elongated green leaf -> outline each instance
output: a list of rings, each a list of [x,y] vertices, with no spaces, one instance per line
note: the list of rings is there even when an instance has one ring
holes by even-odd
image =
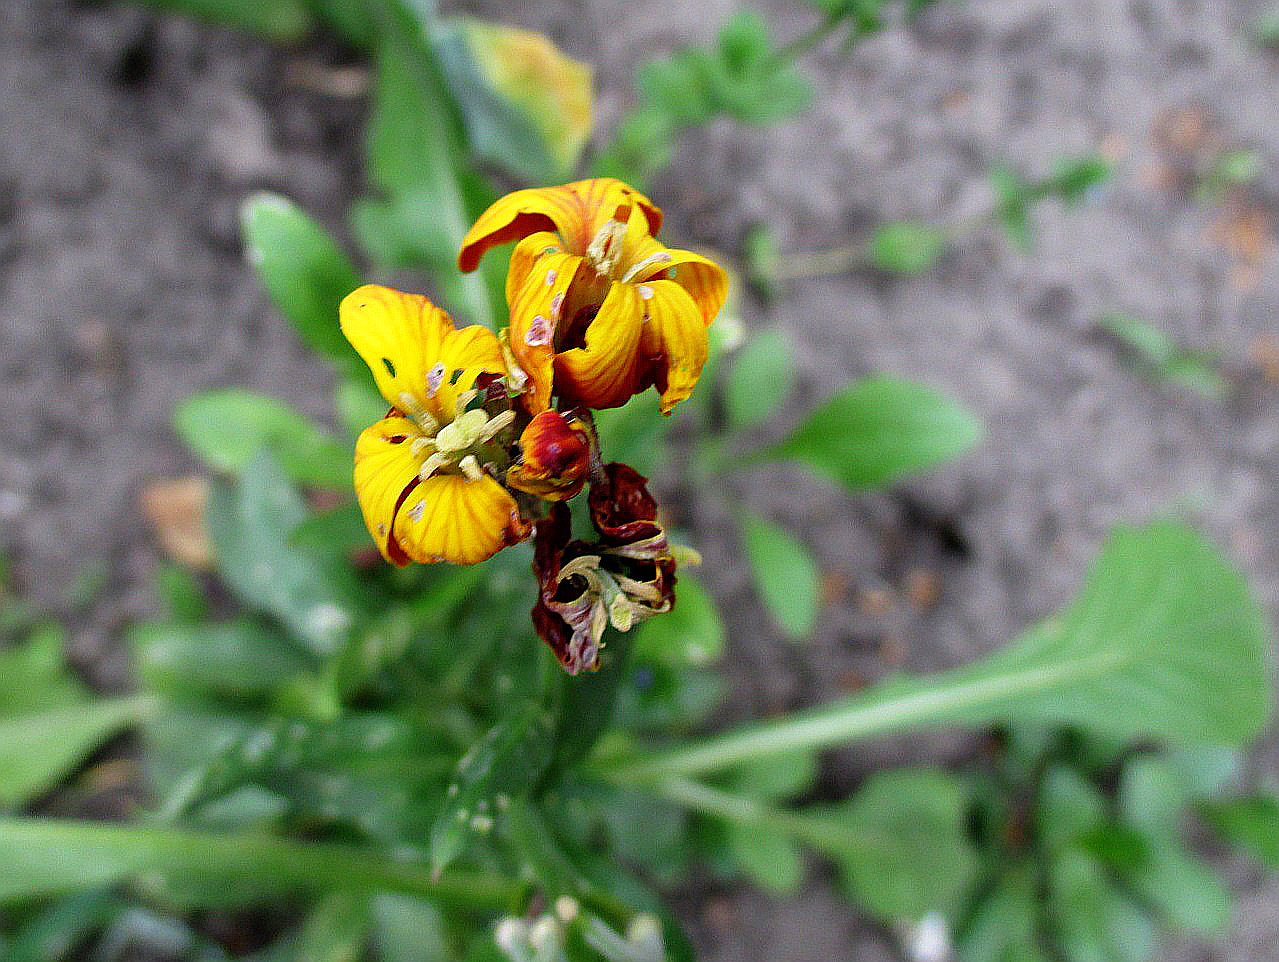
[[[62,777],[108,737],[124,727],[142,720],[154,707],[154,701],[145,695],[124,698],[108,699],[44,710],[0,719],[0,806],[18,805],[38,796],[55,786]]]
[[[435,32],[434,49],[454,97],[462,110],[470,143],[479,158],[500,164],[507,172],[532,183],[551,183],[570,176],[590,135],[592,126],[593,102],[590,67],[566,57],[543,34],[468,18],[443,23]]]
[[[743,541],[757,591],[776,624],[791,640],[802,640],[811,634],[817,617],[820,597],[820,571],[809,549],[786,530],[760,517],[745,512],[740,518]]]
[[[455,776],[448,789],[446,801],[431,830],[430,848],[432,865],[438,870],[446,866],[462,852],[472,835],[490,833],[501,810],[511,799],[528,791],[545,771],[552,758],[555,719],[539,706],[529,703],[517,707],[485,735],[459,762]]]
[[[339,301],[362,283],[359,273],[325,230],[292,201],[278,194],[261,193],[251,196],[240,209],[247,255],[279,311],[292,322],[301,339],[311,348],[337,362],[349,374],[358,375],[364,364],[340,332],[338,321]]]
[[[750,337],[733,360],[724,388],[724,402],[730,424],[737,429],[747,428],[762,422],[779,410],[792,388],[793,364],[789,344],[782,332],[770,331]]]
[[[353,469],[353,448],[307,418],[282,401],[242,389],[224,389],[197,394],[183,401],[175,415],[175,429],[186,445],[210,467],[235,475],[242,473],[257,452],[265,448],[271,450],[289,477],[300,483],[346,488],[350,486]]]
[[[378,46],[373,111],[367,130],[367,167],[371,183],[385,199],[372,200],[355,210],[357,230],[383,254],[408,252],[421,264],[435,271],[442,299],[462,320],[494,327],[496,315],[488,286],[480,275],[458,275],[455,265],[457,251],[475,212],[468,209],[466,190],[457,166],[465,155],[465,140],[429,40],[434,28],[431,8],[411,0],[386,0],[382,42]],[[379,232],[394,231],[396,242],[389,247]]]
[[[822,475],[838,483],[857,488],[883,485],[911,472],[927,469],[967,451],[982,437],[982,427],[977,418],[928,387],[886,376],[875,376],[836,394],[809,416],[790,437],[762,455],[774,459],[803,461]]]
[[[130,635],[144,688],[153,692],[267,699],[279,687],[298,676],[318,669],[318,661],[276,632],[247,620],[223,624],[168,625],[148,624],[137,626]]]
[[[276,893],[332,890],[383,891],[422,896],[465,908],[499,910],[509,905],[519,886],[502,878],[453,871],[441,874],[436,881],[425,865],[397,861],[349,846],[296,842],[256,835],[220,835],[146,826],[32,818],[0,818],[0,863],[7,867],[0,875],[0,902],[29,899],[85,889],[151,873],[186,875],[237,882],[250,875],[261,891]]]
[[[289,485],[276,461],[264,450],[245,469],[239,486],[233,489],[215,485],[209,505],[209,526],[221,575],[243,601],[277,617],[318,655],[332,655],[348,640],[358,611],[358,590],[351,570],[334,558],[304,553],[290,545],[290,535],[306,516],[306,507],[298,493]]]
[[[1058,616],[1048,619],[1005,649],[964,668],[929,678],[892,681],[864,694],[778,721],[759,723],[691,745],[611,763],[607,768],[617,777],[641,780],[709,770],[772,754],[941,724],[989,724],[999,722],[1044,722],[1073,725],[1118,737],[1157,736],[1184,742],[1243,743],[1258,735],[1269,713],[1265,621],[1243,578],[1209,544],[1178,522],[1157,522],[1138,528],[1121,527],[1112,534],[1089,575],[1081,596]]]

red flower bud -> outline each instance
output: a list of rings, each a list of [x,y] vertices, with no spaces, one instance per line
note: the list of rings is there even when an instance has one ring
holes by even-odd
[[[567,416],[553,410],[546,410],[534,417],[521,436],[522,459],[508,470],[506,481],[509,486],[550,501],[568,500],[580,492],[590,471],[592,456],[592,433],[584,422],[570,412]]]

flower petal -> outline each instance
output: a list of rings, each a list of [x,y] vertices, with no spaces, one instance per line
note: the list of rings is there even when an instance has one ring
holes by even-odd
[[[421,459],[412,453],[412,441],[422,436],[420,428],[412,421],[402,416],[390,416],[377,422],[361,433],[355,448],[354,487],[366,524],[380,552],[387,561],[402,566],[411,560],[394,536],[395,519],[406,498],[420,482],[418,477]]]
[[[676,404],[687,399],[695,387],[706,362],[708,353],[708,336],[702,312],[688,291],[676,281],[659,280],[636,285],[646,309],[639,354],[652,365],[644,375],[655,383],[661,394],[659,405],[663,415],[669,416]]]
[[[598,312],[584,332],[584,346],[563,351],[555,356],[555,391],[568,401],[594,408],[622,406],[636,391],[641,331],[645,302],[634,285],[613,282]]]
[[[717,264],[702,256],[687,250],[666,248],[651,237],[627,231],[626,269],[649,262],[630,279],[637,284],[651,280],[672,279],[688,292],[701,310],[705,324],[709,325],[722,309],[727,298],[728,284],[726,272]]]
[[[509,302],[511,351],[519,365],[529,376],[532,390],[523,397],[525,405],[531,413],[539,413],[549,406],[553,384],[553,359],[556,331],[563,316],[569,291],[583,263],[582,257],[561,253],[549,253],[539,259],[516,288],[515,295]]]
[[[474,564],[487,560],[503,548],[525,539],[531,531],[530,525],[521,518],[516,503],[510,494],[490,476],[472,480],[462,475],[434,475],[421,482],[408,494],[396,515],[393,534],[411,559],[426,562],[448,561],[457,564]]]
[[[555,187],[520,190],[503,197],[484,212],[464,238],[458,260],[460,270],[466,274],[476,269],[484,253],[491,247],[514,241],[538,231],[556,230],[559,234],[567,251],[582,256],[597,231],[625,207],[637,205],[643,209],[653,235],[659,230],[662,217],[660,210],[646,197],[622,182],[611,178],[596,178]]]
[[[519,287],[524,281],[538,259],[545,255],[553,253],[563,253],[561,240],[558,234],[550,231],[539,231],[523,238],[515,246],[508,269],[506,283],[506,300],[509,305],[513,300]]]
[[[365,285],[352,292],[340,303],[341,330],[369,366],[381,393],[390,404],[415,415],[421,409],[443,423],[452,420],[457,393],[468,389],[481,372],[505,374],[505,368],[497,340],[490,330],[476,325],[457,330],[448,314],[424,297],[376,285]]]

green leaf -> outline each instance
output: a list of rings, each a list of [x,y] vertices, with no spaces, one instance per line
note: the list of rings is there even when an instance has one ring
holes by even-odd
[[[1099,322],[1100,326],[1109,333],[1122,341],[1133,351],[1151,379],[1193,389],[1209,397],[1223,397],[1229,390],[1229,384],[1221,373],[1215,357],[1205,352],[1194,353],[1183,351],[1174,341],[1156,327],[1137,317],[1117,312],[1104,315]]]
[[[1052,898],[1048,921],[1066,957],[1073,962],[1144,962],[1152,956],[1155,946],[1154,926],[1142,911],[1111,885],[1105,873],[1096,860],[1078,850],[1067,849],[1053,858],[1048,872]]]
[[[121,729],[144,719],[155,707],[155,701],[146,695],[99,700],[0,718],[0,808],[21,805],[47,792],[106,739]]]
[[[261,449],[269,449],[290,478],[299,483],[344,488],[350,487],[353,469],[353,448],[283,402],[254,392],[233,388],[196,394],[182,402],[175,413],[175,428],[179,436],[194,454],[214,469],[239,476]]]
[[[1279,9],[1271,9],[1257,17],[1251,28],[1251,34],[1255,41],[1262,46],[1272,49],[1279,49]]]
[[[1144,831],[1150,843],[1150,852],[1144,862],[1123,873],[1128,883],[1175,926],[1206,932],[1220,932],[1230,924],[1231,902],[1229,891],[1211,868],[1187,852],[1179,838],[1179,828],[1191,799],[1190,786],[1174,765],[1163,759],[1148,757],[1134,760],[1124,767],[1119,792],[1119,808],[1126,822]]]
[[[319,669],[316,660],[276,633],[248,620],[223,624],[193,624],[181,625],[145,624],[134,627],[130,638],[144,690],[174,695],[195,695],[266,700],[280,687],[295,678]]]
[[[980,902],[958,941],[959,956],[966,962],[1048,962],[1038,945],[1036,923],[1039,912],[1039,901],[1032,872],[1017,868],[1002,877],[997,887]]]
[[[7,947],[0,940],[0,949],[6,962],[47,962],[73,957],[74,950],[86,941],[92,933],[107,926],[129,907],[120,897],[100,889],[92,889],[56,901],[19,926],[13,926],[13,943]]]
[[[468,209],[466,191],[457,167],[466,155],[464,136],[447,95],[438,63],[428,40],[434,28],[429,13],[413,0],[388,0],[383,42],[378,44],[373,109],[366,132],[366,167],[372,184],[382,197],[355,208],[355,224],[365,241],[379,241],[379,231],[394,231],[398,250],[407,250],[435,275],[441,298],[461,320],[494,327],[496,315],[487,284],[480,274],[458,275],[454,258],[475,212]],[[385,243],[379,245],[382,254],[387,252]]]
[[[1124,738],[1151,736],[1192,743],[1242,744],[1256,737],[1264,726],[1270,708],[1266,653],[1268,636],[1262,614],[1241,575],[1193,531],[1176,522],[1160,521],[1138,528],[1120,527],[1110,536],[1078,599],[1060,614],[1041,623],[1005,649],[965,667],[929,678],[893,680],[859,695],[783,719],[752,724],[693,744],[612,762],[607,769],[616,777],[639,781],[722,768],[754,758],[938,725],[1032,722],[1074,726]]]
[[[618,632],[602,650],[600,670],[575,678],[564,673],[560,681],[561,689],[556,732],[554,758],[546,776],[549,781],[575,765],[588,753],[608,727],[613,718],[621,685],[629,666],[629,655],[634,635]]]
[[[86,688],[67,668],[64,658],[66,635],[60,626],[51,623],[35,627],[25,643],[0,651],[0,719],[80,703],[90,698]]]
[[[1059,850],[1075,843],[1086,833],[1096,829],[1106,818],[1105,801],[1096,787],[1071,767],[1059,763],[1053,765],[1044,773],[1036,813],[1037,838],[1051,851]]]
[[[462,110],[472,148],[478,157],[496,162],[516,176],[531,182],[557,182],[571,175],[592,132],[593,104],[591,68],[562,54],[544,34],[463,17],[434,32],[435,49],[452,94]]]
[[[305,0],[273,0],[266,2],[259,0],[142,0],[148,6],[223,24],[256,33],[268,39],[281,42],[299,40],[311,27],[310,7]]]
[[[297,962],[356,962],[363,957],[364,943],[372,921],[369,895],[363,892],[336,892],[325,895],[307,915],[298,937],[296,955]]]
[[[803,793],[811,788],[818,774],[817,757],[813,751],[798,751],[790,754],[755,760],[732,769],[728,774],[727,781],[735,792],[750,797],[772,801],[788,799]]]
[[[793,377],[793,361],[788,339],[779,331],[768,331],[750,337],[735,356],[724,386],[724,401],[729,424],[733,429],[740,430],[755,426],[777,413],[791,392]]]
[[[647,63],[637,71],[636,84],[645,100],[654,108],[639,115],[650,130],[659,128],[656,119],[660,116],[662,139],[669,139],[675,126],[692,126],[707,122],[719,108],[709,88],[710,58],[703,50],[683,50],[666,59]],[[633,129],[629,132],[633,137],[637,131]]]
[[[982,423],[973,415],[926,386],[886,376],[874,376],[836,394],[819,407],[786,439],[760,457],[802,461],[830,480],[855,488],[884,485],[906,474],[927,469],[968,451],[982,436]]]
[[[636,629],[635,658],[667,663],[703,665],[719,660],[723,652],[727,632],[717,607],[700,582],[681,572],[676,589],[676,603],[671,611],[650,619]]]
[[[820,570],[809,549],[786,530],[760,517],[743,512],[739,519],[743,541],[757,591],[776,624],[791,640],[798,641],[807,638],[813,631],[820,604]]]
[[[323,656],[335,654],[348,639],[358,611],[358,592],[352,571],[346,565],[323,556],[306,554],[292,547],[288,539],[308,513],[305,505],[271,456],[264,450],[245,467],[239,487],[214,486],[209,506],[209,527],[221,575],[243,601],[278,618],[316,653]]]
[[[373,901],[373,909],[378,957],[383,962],[450,962],[455,957],[449,947],[443,915],[432,903],[423,899],[397,895],[379,895]]]
[[[1011,243],[1022,251],[1029,251],[1033,242],[1028,214],[1031,186],[1013,171],[1005,167],[994,167],[990,173],[991,182],[997,199],[995,215]]]
[[[213,834],[127,824],[34,818],[0,818],[0,863],[7,867],[0,877],[0,902],[12,902],[82,890],[152,873],[201,877],[237,883],[250,876],[261,892],[352,891],[384,891],[430,898],[447,905],[469,909],[500,911],[509,907],[520,886],[506,879],[456,871],[444,873],[436,881],[424,865],[388,858],[349,846],[291,841],[258,835]]]
[[[305,345],[336,362],[349,374],[358,374],[365,366],[341,333],[338,322],[339,301],[362,283],[359,273],[326,231],[290,200],[278,194],[258,193],[245,200],[240,213],[248,261],[254,266],[278,310],[291,321]]]
[[[925,769],[910,769],[874,774],[851,801],[829,809],[803,837],[837,862],[846,890],[883,920],[918,920],[935,911],[952,918],[969,895],[978,871],[977,855],[967,836],[966,818],[969,799],[961,781],[943,772]]]
[[[1279,869],[1279,800],[1272,796],[1256,796],[1209,804],[1203,807],[1202,812],[1207,819],[1229,842],[1242,848],[1258,858],[1263,864],[1272,869]]]
[[[726,827],[725,841],[730,854],[744,873],[765,890],[779,894],[795,893],[804,880],[805,864],[801,853],[787,832],[765,826],[730,823]]]
[[[1098,154],[1091,154],[1080,157],[1060,160],[1048,183],[1051,193],[1068,205],[1075,205],[1081,203],[1091,191],[1100,186],[1110,175],[1110,164]]]
[[[523,795],[537,782],[551,761],[555,721],[542,707],[530,702],[515,707],[462,757],[448,789],[446,801],[430,832],[430,859],[435,871],[441,870],[462,853],[471,837],[490,833],[501,810],[511,798]]]
[[[869,249],[871,260],[879,269],[889,273],[908,275],[920,274],[929,269],[946,250],[949,240],[945,232],[931,225],[909,222],[899,222],[879,226],[872,238]]]

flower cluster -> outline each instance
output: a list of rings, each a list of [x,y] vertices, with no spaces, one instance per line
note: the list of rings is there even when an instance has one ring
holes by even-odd
[[[676,565],[644,478],[623,463],[603,463],[591,410],[616,407],[654,386],[663,415],[690,396],[707,359],[707,328],[724,304],[728,287],[724,270],[704,257],[658,243],[662,213],[648,198],[616,179],[593,179],[557,187],[517,191],[493,204],[466,235],[458,258],[461,271],[474,271],[489,248],[515,241],[506,287],[510,324],[497,335],[478,325],[460,328],[427,298],[368,284],[347,295],[340,309],[342,331],[368,365],[390,411],[360,435],[355,452],[355,488],[366,523],[384,558],[397,565],[419,562],[478,563],[533,534],[539,595],[533,624],[570,674],[596,669],[606,625],[622,630],[672,606]],[[589,485],[588,504],[595,540],[573,540],[567,502]]]

